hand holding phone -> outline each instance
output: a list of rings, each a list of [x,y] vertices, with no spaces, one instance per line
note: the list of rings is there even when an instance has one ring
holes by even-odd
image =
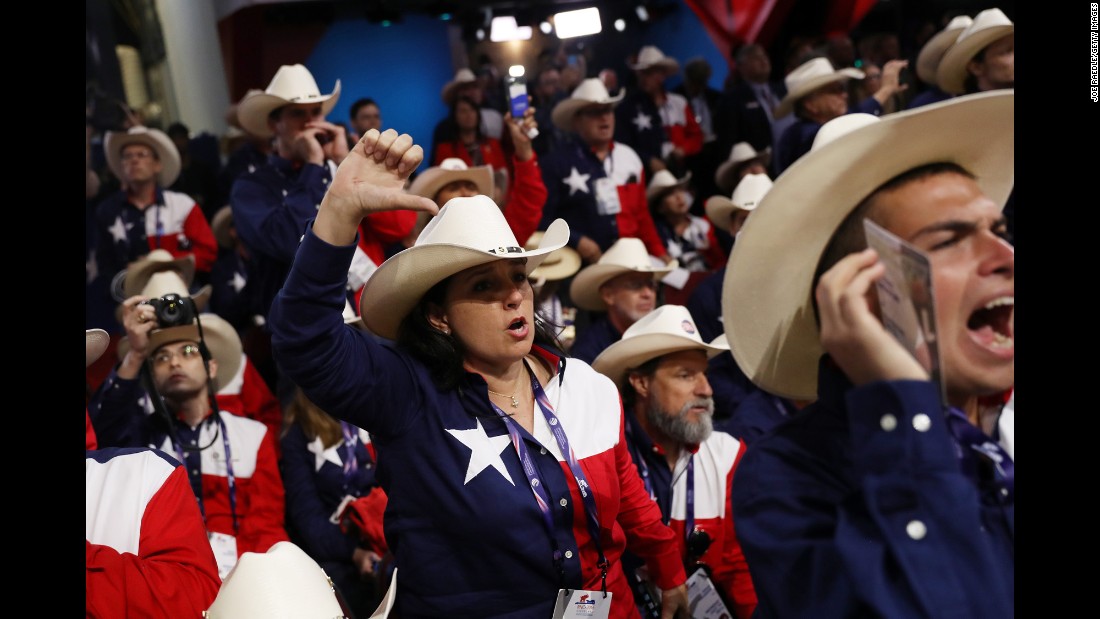
[[[509,107],[513,119],[517,122],[522,123],[529,105],[529,97],[526,84],[526,79],[523,77],[508,76],[506,79]],[[537,128],[532,128],[526,132],[528,138],[533,140],[538,134]]]

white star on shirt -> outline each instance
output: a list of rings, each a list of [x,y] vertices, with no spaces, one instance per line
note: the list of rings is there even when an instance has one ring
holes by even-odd
[[[114,242],[127,242],[126,232],[126,228],[122,221],[121,217],[117,217],[108,230],[112,235]]]
[[[247,283],[245,279],[239,271],[235,271],[233,275],[232,281],[230,283],[235,292],[240,293],[243,288]]]
[[[562,182],[570,187],[570,197],[577,191],[582,191],[587,194],[589,191],[587,183],[591,175],[589,174],[580,174],[576,167],[572,167],[570,176],[562,180]]]
[[[342,468],[344,465],[336,448],[343,443],[337,443],[325,450],[321,437],[316,437],[307,447],[308,451],[315,454],[315,471],[319,470],[323,465],[325,461],[331,462]]]
[[[480,420],[476,420],[476,429],[462,430],[447,429],[445,430],[466,446],[471,449],[471,458],[466,473],[464,484],[465,485],[487,467],[491,466],[495,469],[510,483],[514,486],[514,482],[511,478],[499,454],[511,443],[510,437],[506,434],[494,437],[488,437],[484,430]]]
[[[639,110],[637,116],[632,121],[636,126],[638,131],[648,130],[652,128],[652,117]]]

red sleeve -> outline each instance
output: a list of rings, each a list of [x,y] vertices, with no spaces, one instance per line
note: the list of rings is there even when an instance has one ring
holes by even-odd
[[[247,507],[242,507],[243,517],[240,522],[240,530],[238,542],[238,556],[247,551],[264,553],[278,541],[289,541],[285,528],[285,495],[275,453],[274,438],[270,432],[266,432],[260,446],[256,461],[256,469],[248,484],[248,499]]]
[[[183,229],[184,235],[190,240],[192,245],[190,253],[194,255],[196,272],[210,272],[217,257],[217,244],[209,224],[200,207],[196,204],[191,210],[184,222]]]
[[[706,250],[702,253],[709,270],[717,270],[726,265],[728,258],[720,245],[716,236],[714,226],[708,221],[707,241],[708,245]]]
[[[359,225],[359,246],[377,265],[381,265],[385,260],[385,246],[402,240],[412,232],[417,220],[417,211],[403,209],[399,210],[375,212],[366,216]]]
[[[461,153],[454,142],[443,142],[436,145],[436,151],[434,160],[432,166],[439,166],[445,158],[459,158],[465,161],[468,166],[471,165],[470,156],[466,153],[465,148],[461,148]]]
[[[643,177],[639,182],[622,185],[617,188],[623,208],[617,217],[623,236],[635,236],[643,241],[649,254],[659,258],[667,256],[667,250],[658,233],[651,215],[645,195],[645,182]],[[626,230],[633,230],[635,234],[626,234]]]
[[[528,161],[521,161],[513,156],[515,174],[514,183],[509,196],[509,200],[504,209],[504,214],[512,231],[521,245],[525,243],[536,230],[541,219],[548,192],[543,180],[537,161],[537,154]]]
[[[685,126],[675,125],[668,127],[669,140],[683,151],[686,156],[697,154],[702,150],[704,135],[695,117],[691,105],[687,103],[684,110]]]
[[[628,450],[625,435],[625,419],[620,409],[620,438],[614,450],[616,467],[621,485],[620,506],[617,519],[627,537],[627,549],[646,560],[651,580],[661,589],[669,589],[683,584],[687,579],[674,531],[663,522],[659,506],[650,497],[646,490]]]
[[[248,360],[245,366],[243,381],[240,394],[241,410],[247,417],[262,422],[267,426],[269,435],[273,437],[277,436],[281,433],[283,419],[280,404],[252,362]],[[276,459],[279,457],[279,443],[275,442]]]
[[[176,617],[199,617],[213,603],[221,583],[215,559],[207,538],[201,514],[183,467],[176,467],[147,505],[141,523],[139,554],[121,553],[109,546],[86,542],[86,616],[90,618],[105,618],[151,616]]]

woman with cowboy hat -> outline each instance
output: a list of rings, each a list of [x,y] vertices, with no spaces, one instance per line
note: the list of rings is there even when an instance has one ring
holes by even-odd
[[[420,164],[424,151],[407,135],[369,130],[339,169],[311,228],[306,232],[289,276],[271,309],[274,354],[309,398],[332,415],[369,431],[378,452],[378,477],[390,500],[385,515],[386,536],[399,568],[395,610],[403,617],[458,616],[498,617],[551,616],[556,601],[573,609],[576,603],[616,618],[637,617],[630,586],[619,560],[626,547],[646,558],[651,577],[663,591],[663,617],[687,612],[685,576],[672,535],[632,466],[623,438],[622,406],[614,385],[583,362],[562,358],[535,317],[529,273],[569,239],[566,222],[551,223],[537,248],[527,251],[513,235],[497,205],[485,195],[454,198],[428,223],[415,245],[391,257],[368,279],[359,308],[368,334],[343,323],[344,289],[358,222],[370,212],[400,208],[436,212],[432,200],[403,191],[406,176]]]

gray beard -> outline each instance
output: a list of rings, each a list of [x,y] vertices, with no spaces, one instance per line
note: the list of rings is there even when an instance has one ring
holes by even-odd
[[[714,408],[713,399],[709,398],[692,400],[685,404],[679,412],[673,415],[667,414],[651,401],[646,407],[646,418],[650,425],[668,437],[685,444],[699,444],[708,438],[713,430],[713,412]],[[709,412],[700,417],[698,422],[690,422],[687,417],[689,410],[696,406],[706,406]]]

